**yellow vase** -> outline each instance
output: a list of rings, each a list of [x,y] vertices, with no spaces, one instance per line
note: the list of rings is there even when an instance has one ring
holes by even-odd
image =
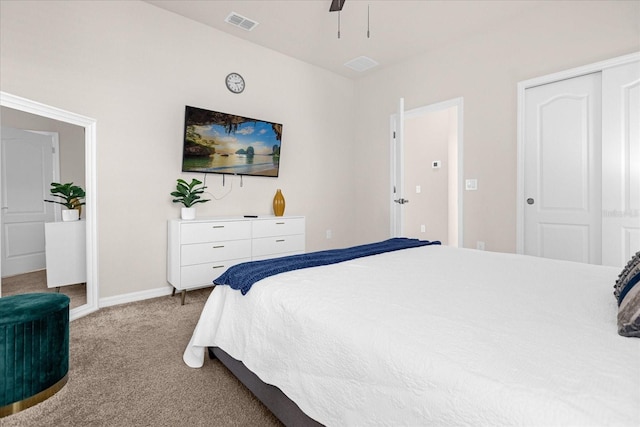
[[[273,209],[275,216],[283,216],[285,208],[285,200],[280,189],[277,189],[276,193],[273,200]]]

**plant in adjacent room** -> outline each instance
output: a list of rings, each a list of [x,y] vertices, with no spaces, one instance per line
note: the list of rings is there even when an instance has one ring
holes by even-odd
[[[51,195],[60,199],[58,200],[45,200],[45,202],[61,204],[69,209],[77,209],[86,203],[81,199],[84,199],[86,195],[85,191],[81,187],[68,183],[63,184],[52,182],[50,191]]]
[[[200,181],[196,179],[192,179],[191,184],[182,179],[177,179],[176,190],[169,194],[174,197],[173,203],[182,203],[186,208],[190,208],[197,203],[202,203],[210,201],[209,199],[202,199],[200,195],[202,194],[207,187]]]

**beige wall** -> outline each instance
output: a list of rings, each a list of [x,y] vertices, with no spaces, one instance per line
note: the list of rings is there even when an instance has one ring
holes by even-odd
[[[355,184],[358,188],[355,204],[359,218],[355,236],[358,241],[368,241],[388,236],[389,208],[387,191],[389,176],[389,118],[395,111],[399,97],[404,97],[407,110],[459,97],[464,97],[464,177],[478,179],[478,191],[464,192],[464,247],[475,247],[478,240],[486,242],[486,250],[514,252],[516,245],[516,89],[519,81],[619,56],[640,50],[640,1],[615,1],[561,2],[546,2],[525,18],[508,22],[473,37],[425,54],[403,63],[383,69],[356,82],[357,118],[356,144],[361,152],[368,152],[367,161],[359,164]]]
[[[451,108],[439,111],[431,112],[411,117],[405,117],[404,138],[404,163],[405,173],[404,178],[405,196],[410,202],[403,208],[405,213],[404,236],[430,240],[439,240],[444,244],[449,244],[448,233],[449,223],[448,186],[450,163],[449,155],[450,129],[450,120]],[[440,161],[441,167],[436,169],[432,167],[432,161]],[[421,233],[421,225],[425,226],[425,232]],[[420,186],[420,194],[416,190],[416,186]]]
[[[203,176],[180,173],[181,141],[185,104],[284,123],[280,178],[245,178],[243,188],[235,177],[223,188],[220,177],[210,176],[207,182],[216,201],[199,206],[199,215],[269,214],[274,190],[281,188],[287,200],[287,213],[307,215],[307,250],[315,250],[383,239],[389,237],[389,117],[402,96],[408,109],[464,96],[464,175],[478,179],[479,191],[464,194],[464,245],[474,247],[477,239],[485,241],[489,250],[515,250],[516,125],[516,85],[518,81],[640,50],[639,2],[551,2],[525,20],[513,21],[474,37],[370,74],[354,82],[137,1],[51,1],[33,2],[1,1],[0,6],[0,90],[97,119],[99,277],[101,298],[166,286],[166,220],[179,216],[179,206],[171,204],[169,194],[177,179]],[[224,88],[223,79],[229,71],[241,72],[248,82],[243,95],[233,95]],[[325,230],[332,229],[332,240],[325,239]]]
[[[179,216],[179,205],[172,204],[169,194],[178,178],[202,178],[201,174],[181,174],[181,154],[185,104],[284,123],[280,178],[244,178],[242,188],[238,177],[228,178],[224,188],[220,176],[208,176],[207,183],[215,201],[198,206],[198,216],[220,215],[271,214],[271,201],[277,188],[281,188],[287,202],[285,214],[301,214],[307,217],[307,250],[315,250],[351,244],[353,185],[353,158],[349,154],[353,143],[354,115],[354,87],[350,80],[241,40],[139,1],[0,2],[0,90],[97,119],[98,242],[100,298],[166,287],[166,220]],[[242,95],[233,95],[224,87],[224,78],[231,70],[243,74],[248,86]],[[325,239],[325,230],[332,229],[332,240]]]

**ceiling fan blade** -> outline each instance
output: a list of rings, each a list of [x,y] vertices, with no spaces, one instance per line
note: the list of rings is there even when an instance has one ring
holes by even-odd
[[[346,0],[332,0],[329,12],[341,11],[343,7]]]

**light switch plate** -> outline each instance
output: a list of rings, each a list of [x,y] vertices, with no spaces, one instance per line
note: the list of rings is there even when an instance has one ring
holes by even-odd
[[[477,179],[467,179],[465,182],[465,190],[470,191],[478,190],[477,189]]]

